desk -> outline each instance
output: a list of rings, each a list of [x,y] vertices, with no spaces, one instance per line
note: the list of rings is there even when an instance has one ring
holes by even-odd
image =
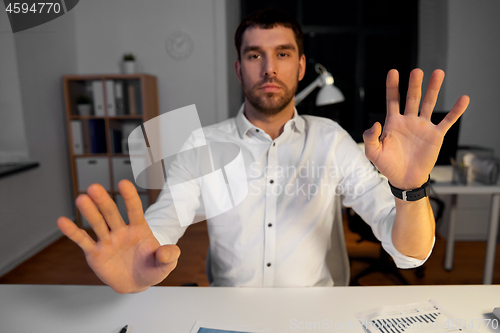
[[[122,326],[129,325],[130,333],[150,333],[159,332],[188,333],[197,320],[232,325],[264,328],[266,332],[294,332],[301,331],[314,332],[314,330],[291,328],[291,321],[302,322],[315,322],[325,320],[342,323],[355,322],[354,313],[380,306],[423,302],[434,299],[460,319],[471,320],[490,318],[484,316],[500,305],[500,286],[471,285],[467,286],[420,286],[277,288],[153,287],[139,294],[118,295],[107,286],[0,285],[0,332],[32,332],[36,333],[71,332],[82,332],[118,333]],[[346,327],[341,333],[364,333],[360,327]],[[481,326],[477,331],[481,333],[496,332]],[[319,332],[334,332],[330,329],[320,329]]]
[[[498,230],[500,214],[500,185],[485,185],[476,183],[465,185],[460,185],[451,183],[451,166],[436,166],[431,173],[431,179],[438,181],[432,185],[432,189],[439,195],[443,194],[452,195],[452,200],[450,210],[450,218],[447,239],[445,262],[445,269],[451,270],[453,266],[454,244],[455,238],[456,208],[457,194],[491,194],[492,198],[487,245],[483,277],[483,284],[491,284],[493,279],[493,274],[495,258],[496,244],[496,239],[498,234]]]
[[[0,164],[0,178],[20,172],[34,168],[39,166],[39,162],[20,162],[20,163],[4,165]]]

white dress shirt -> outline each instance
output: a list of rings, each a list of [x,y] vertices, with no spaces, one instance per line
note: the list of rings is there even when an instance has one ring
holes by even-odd
[[[192,134],[188,141],[197,141],[203,133],[207,143],[230,142],[238,145],[243,155],[247,176],[248,194],[242,202],[223,214],[207,219],[210,247],[211,266],[208,273],[213,286],[283,287],[330,286],[334,284],[326,263],[326,255],[330,247],[330,236],[334,219],[334,195],[341,195],[343,205],[352,208],[368,223],[386,251],[391,255],[399,268],[413,268],[422,264],[428,259],[420,260],[406,256],[397,251],[392,242],[392,228],[395,218],[395,200],[390,191],[387,181],[381,177],[348,133],[332,120],[315,116],[295,114],[285,125],[282,134],[274,140],[262,130],[250,123],[244,114],[242,105],[237,116]],[[156,202],[147,209],[145,217],[155,236],[161,244],[175,244],[188,227],[181,227],[170,191],[164,188]],[[183,213],[193,219],[201,201],[199,185],[195,182],[182,207]],[[188,173],[190,166],[182,166],[175,172]]]

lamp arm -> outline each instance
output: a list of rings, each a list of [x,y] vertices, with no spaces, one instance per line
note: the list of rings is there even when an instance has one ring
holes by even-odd
[[[297,105],[315,89],[322,86],[323,84],[322,77],[320,74],[320,76],[305,88],[295,96],[295,106]]]

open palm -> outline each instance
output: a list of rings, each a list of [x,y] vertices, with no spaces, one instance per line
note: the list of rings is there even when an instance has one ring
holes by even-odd
[[[78,207],[96,233],[98,239],[97,243],[88,235],[86,231],[78,228],[72,221],[65,217],[60,217],[57,222],[58,226],[62,232],[78,245],[84,252],[89,265],[100,279],[119,293],[139,292],[162,281],[176,266],[180,251],[176,245],[170,245],[160,246],[144,218],[141,201],[133,184],[126,180],[122,180],[118,185],[120,192],[124,199],[130,224],[125,224],[115,204],[103,187],[98,184],[91,185],[87,191],[88,195],[80,195],[76,201]]]
[[[384,128],[377,122],[368,130],[364,134],[365,149],[366,155],[384,176],[396,187],[407,190],[417,188],[427,181],[429,175],[436,162],[443,140],[444,136],[449,129],[463,113],[469,104],[469,96],[461,96],[451,110],[439,124],[434,125],[430,120],[444,77],[444,72],[440,70],[434,70],[419,114],[423,73],[420,69],[416,69],[411,72],[404,115],[400,114],[399,87],[399,75],[396,70],[392,70],[388,73],[386,86],[387,112]]]

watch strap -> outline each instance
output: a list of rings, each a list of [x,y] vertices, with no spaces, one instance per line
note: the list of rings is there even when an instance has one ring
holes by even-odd
[[[430,174],[429,177],[426,183],[424,183],[421,187],[414,189],[406,191],[395,187],[389,182],[388,182],[391,189],[392,194],[397,198],[398,198],[404,201],[416,201],[428,196],[429,196],[430,192]]]

